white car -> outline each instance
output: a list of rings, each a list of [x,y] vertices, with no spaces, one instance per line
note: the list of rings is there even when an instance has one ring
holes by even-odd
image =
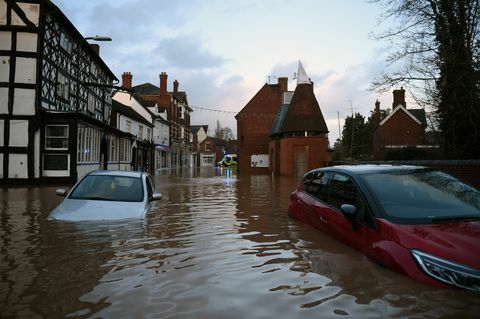
[[[124,171],[114,171],[107,170],[103,171],[94,171],[89,173],[78,182],[77,182],[69,193],[64,189],[57,189],[56,194],[65,198],[62,203],[51,212],[48,219],[53,220],[83,221],[90,220],[112,220],[132,218],[143,218],[150,208],[151,202],[161,199],[161,193],[154,193],[155,189],[155,185],[150,174],[144,172]]]

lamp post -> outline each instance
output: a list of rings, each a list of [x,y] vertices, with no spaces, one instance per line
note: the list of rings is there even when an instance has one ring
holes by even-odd
[[[84,37],[85,40],[102,41],[111,41],[113,40],[109,37],[105,36],[94,35],[96,36]]]

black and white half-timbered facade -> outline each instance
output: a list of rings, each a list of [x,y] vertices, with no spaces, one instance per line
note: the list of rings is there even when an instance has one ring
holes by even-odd
[[[94,49],[58,8],[49,0],[0,0],[0,183],[73,182],[90,171],[96,169],[106,169],[114,162],[130,163],[131,157],[128,151],[131,147],[131,140],[128,134],[110,126],[113,81],[119,81]]]

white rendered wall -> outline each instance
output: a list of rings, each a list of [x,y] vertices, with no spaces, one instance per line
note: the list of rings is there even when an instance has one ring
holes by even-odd
[[[25,179],[28,178],[28,167],[27,163],[28,158],[27,154],[11,154],[10,153],[9,158],[8,178],[21,178]]]
[[[28,145],[28,120],[11,120],[10,123],[10,127],[9,146],[12,147],[27,147]]]
[[[26,89],[16,88],[14,94],[13,115],[35,115],[35,89]]]

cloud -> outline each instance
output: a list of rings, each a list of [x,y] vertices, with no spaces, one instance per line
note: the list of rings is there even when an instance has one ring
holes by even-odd
[[[173,38],[161,39],[158,43],[157,47],[153,50],[152,54],[160,54],[166,64],[172,67],[197,69],[212,68],[220,68],[226,61],[226,59],[210,52],[205,48],[202,41],[192,35],[183,35]]]

